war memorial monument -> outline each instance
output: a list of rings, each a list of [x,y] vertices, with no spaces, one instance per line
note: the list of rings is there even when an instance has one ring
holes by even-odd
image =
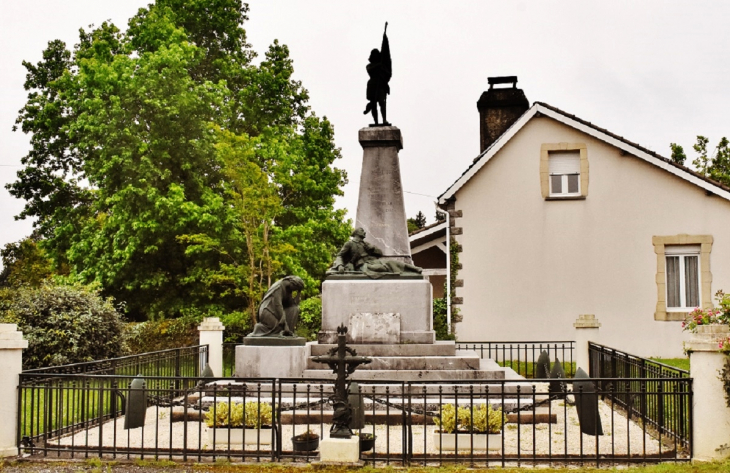
[[[405,381],[440,380],[503,379],[506,371],[490,360],[483,360],[473,351],[457,351],[454,341],[436,341],[432,323],[432,285],[412,262],[407,227],[400,170],[399,151],[404,148],[401,130],[386,120],[386,108],[392,64],[388,39],[384,32],[381,49],[373,49],[369,56],[365,114],[371,113],[374,123],[358,131],[363,157],[355,228],[349,241],[344,242],[322,285],[322,323],[317,342],[306,342],[303,338],[292,336],[298,312],[299,292],[303,287],[299,278],[288,276],[274,284],[264,298],[259,309],[259,321],[253,333],[236,348],[236,376],[244,378],[330,378],[333,372],[322,367],[314,358],[325,356],[337,345],[339,327],[346,327],[347,345],[373,360],[351,375],[352,380],[394,380]],[[383,119],[379,123],[378,109]]]

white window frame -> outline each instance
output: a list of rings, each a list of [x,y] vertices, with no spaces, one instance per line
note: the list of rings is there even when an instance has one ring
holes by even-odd
[[[575,163],[570,167],[575,167],[577,172],[549,172],[549,197],[576,197],[582,195],[581,191],[580,160],[580,154],[579,150],[557,150],[548,152],[548,168],[552,167],[550,161],[552,159],[559,159],[558,154],[570,154],[571,158],[575,160]],[[577,176],[577,190],[570,193],[568,184],[569,176]],[[556,192],[553,187],[553,177],[560,176],[561,180],[561,192]]]
[[[700,256],[701,252],[700,245],[680,245],[676,246],[665,246],[665,259],[669,267],[668,258],[678,258],[679,294],[680,306],[669,306],[670,296],[670,290],[669,271],[665,271],[666,283],[666,297],[667,305],[666,310],[669,312],[685,312],[690,311],[697,307],[702,307],[702,300],[700,275],[702,270]],[[697,304],[687,305],[686,282],[686,273],[685,275],[686,262],[688,258],[696,258],[697,262],[697,268],[695,284],[698,298]]]

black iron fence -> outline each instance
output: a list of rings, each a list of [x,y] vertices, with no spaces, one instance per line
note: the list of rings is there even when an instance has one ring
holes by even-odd
[[[235,349],[240,343],[223,343],[223,375],[231,377],[235,375]]]
[[[532,342],[510,341],[494,341],[492,342],[456,342],[457,350],[465,350],[476,351],[482,359],[491,359],[501,366],[511,368],[519,374],[527,378],[533,378],[540,354],[545,350],[548,354],[552,365],[557,359],[562,363],[566,376],[572,377],[575,372],[574,353],[575,341],[540,341]]]
[[[147,376],[160,376],[193,377],[198,376],[208,359],[208,345],[203,345],[170,349],[103,360],[25,370],[24,373],[37,375],[48,374],[100,374],[126,376],[142,375]]]
[[[511,368],[521,375],[527,378],[532,378],[536,368],[538,358],[543,350],[549,353],[551,364],[557,359],[561,360],[566,376],[573,376],[575,372],[574,353],[575,341],[522,342],[516,341],[498,342],[456,342],[456,350],[462,350],[475,351],[483,359],[493,359],[499,366]],[[235,347],[239,344],[233,343],[223,343],[223,371],[225,376],[233,376],[235,372]]]
[[[648,379],[603,379],[595,379],[596,393],[584,387],[573,387],[573,379],[561,380],[564,391],[549,393],[549,380],[500,380],[410,383],[381,381],[359,383],[361,404],[358,399],[350,400],[364,412],[363,427],[354,432],[360,436],[361,460],[374,464],[437,466],[452,462],[488,467],[559,462],[602,465],[631,462],[686,461],[690,458],[691,440],[644,427],[641,419],[625,415],[624,405],[660,402],[669,403],[678,398],[691,406],[691,380],[684,378]],[[204,461],[223,459],[234,461],[309,461],[319,458],[319,447],[312,442],[295,446],[294,437],[308,432],[319,440],[327,438],[333,411],[328,401],[333,391],[332,380],[206,379],[144,376],[145,390],[129,388],[132,377],[82,374],[22,373],[19,391],[19,446],[33,456],[172,459]],[[581,433],[581,422],[595,423],[600,419],[603,435]],[[480,432],[490,418],[501,434],[489,436]],[[142,394],[146,395],[146,401],[123,408],[124,404]],[[125,429],[125,422],[143,417],[140,425]],[[249,424],[253,429],[224,426]],[[576,402],[583,406],[579,420]],[[691,424],[691,409],[685,413]]]
[[[689,445],[692,431],[691,414],[691,399],[687,394],[691,392],[692,386],[689,372],[657,361],[636,356],[605,346],[589,342],[589,367],[591,377],[602,378],[619,378],[620,380],[599,382],[602,389],[612,389],[614,393],[612,401],[627,411],[627,415],[640,421],[660,435],[676,438],[678,442]],[[637,397],[629,394],[640,389],[646,390],[646,395]],[[672,379],[685,380],[685,382],[678,383],[667,381]]]

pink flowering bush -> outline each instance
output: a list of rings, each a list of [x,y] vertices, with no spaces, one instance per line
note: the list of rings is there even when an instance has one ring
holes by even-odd
[[[708,309],[695,308],[692,312],[689,313],[687,319],[682,324],[683,330],[687,330],[692,332],[696,332],[697,327],[701,325],[720,324],[730,325],[730,295],[726,294],[720,289],[715,296],[718,306]],[[728,349],[730,349],[730,341],[728,341]]]

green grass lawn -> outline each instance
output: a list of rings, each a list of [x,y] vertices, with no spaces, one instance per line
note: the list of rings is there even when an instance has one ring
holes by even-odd
[[[690,367],[689,358],[651,358],[652,360],[668,365],[681,369],[689,371]]]

